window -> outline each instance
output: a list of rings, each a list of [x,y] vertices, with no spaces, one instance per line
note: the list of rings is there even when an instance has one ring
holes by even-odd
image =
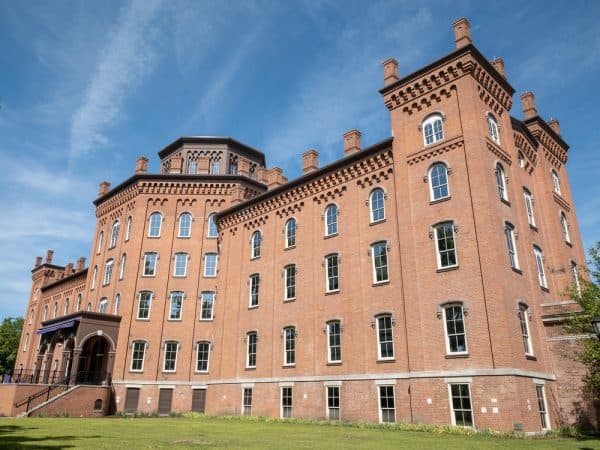
[[[169,342],[165,342],[164,355],[163,372],[176,372],[176,362],[177,358],[178,342],[170,341]]]
[[[106,313],[108,305],[108,299],[106,298],[104,298],[100,300],[98,310],[99,313],[104,314]]]
[[[175,253],[175,260],[174,267],[173,276],[178,277],[182,277],[186,276],[187,272],[187,268],[188,254],[186,253]]]
[[[284,365],[287,366],[295,365],[295,338],[296,336],[295,327],[287,327],[283,329],[284,345]]]
[[[96,253],[99,254],[100,254],[102,250],[104,234],[102,230],[99,234],[97,242],[97,249]]]
[[[97,275],[98,268],[95,265],[92,273],[91,286],[90,288],[91,290],[95,289],[96,285]]]
[[[487,117],[488,126],[488,130],[490,137],[496,144],[500,145],[499,131],[497,122],[495,118],[490,114],[488,114]]]
[[[206,253],[204,260],[204,277],[216,277],[217,273],[217,253]]]
[[[327,418],[330,420],[340,420],[340,386],[327,386]]]
[[[22,351],[25,352],[26,352],[28,348],[29,338],[29,333],[26,333],[23,343],[23,346]]]
[[[206,291],[201,293],[200,299],[201,301],[201,305],[200,320],[213,320],[213,310],[215,293],[213,292]]]
[[[121,299],[120,294],[118,294],[115,296],[114,305],[114,315],[118,315],[120,311],[120,303]]]
[[[518,257],[516,249],[515,238],[514,226],[509,223],[505,223],[504,227],[504,231],[507,248],[508,255],[509,259],[510,267],[519,270],[519,264]]]
[[[544,389],[544,386],[540,384],[536,384],[536,393],[539,412],[542,430],[550,430],[550,422],[547,407]]]
[[[291,218],[286,222],[285,227],[285,248],[290,248],[295,247],[296,243],[296,234],[297,224],[295,219]]]
[[[63,311],[63,315],[67,315],[69,311],[70,301],[68,297],[65,301]]]
[[[218,229],[215,222],[215,214],[213,213],[208,216],[208,228],[207,237],[212,238],[218,237]]]
[[[287,300],[296,299],[296,265],[292,264],[285,267],[284,270],[285,282],[285,286],[284,299]]]
[[[579,272],[577,264],[573,261],[571,261],[570,264],[571,273],[573,286],[575,286],[576,292],[579,295],[581,295],[581,286],[579,278]]]
[[[256,231],[252,234],[251,239],[251,258],[256,258],[260,257],[261,249],[261,235],[260,231]]]
[[[281,418],[292,418],[293,394],[293,387],[281,387]]]
[[[126,263],[126,254],[123,254],[121,258],[119,272],[119,280],[121,280],[124,278]]]
[[[44,321],[47,320],[48,316],[48,305],[46,305],[44,306],[43,315],[43,319]]]
[[[92,311],[92,303],[90,302],[88,302],[86,309],[88,311]]]
[[[148,237],[160,237],[161,232],[161,228],[163,217],[159,212],[155,212],[150,215],[149,226]]]
[[[498,192],[501,200],[508,201],[507,191],[506,184],[506,179],[503,167],[500,163],[497,163],[495,169],[495,174]]]
[[[117,220],[113,223],[111,231],[110,244],[109,248],[113,248],[116,247],[119,233],[120,226],[120,222]]]
[[[446,345],[446,350],[447,354],[466,354],[467,352],[466,334],[464,320],[464,310],[462,304],[456,304],[443,307],[445,325]]]
[[[553,169],[551,172],[551,176],[553,185],[554,192],[560,195],[561,195],[561,191],[560,180],[557,172]]]
[[[540,286],[547,289],[547,281],[545,273],[544,264],[544,258],[542,250],[539,248],[534,246],[534,253],[536,264],[538,274],[538,278]]]
[[[425,145],[429,145],[436,142],[441,140],[444,138],[443,125],[443,119],[441,114],[432,114],[423,122],[422,126]]]
[[[126,230],[125,237],[125,241],[128,241],[130,237],[132,222],[132,218],[130,215],[127,220]]]
[[[251,415],[252,407],[252,403],[253,389],[251,388],[244,388],[242,398],[243,396],[242,403],[242,414],[245,415]]]
[[[82,294],[78,294],[77,299],[76,306],[76,310],[78,313],[81,309],[82,298]]]
[[[237,159],[233,159],[235,158],[230,156],[228,170],[228,174],[233,175],[237,175],[238,171]]]
[[[371,192],[369,199],[370,209],[370,222],[373,223],[384,220],[385,218],[385,205],[384,203],[385,199],[385,195],[383,189],[377,188]]]
[[[188,174],[196,174],[197,172],[197,162],[195,161],[190,161],[188,165]]]
[[[444,163],[436,163],[430,168],[429,173],[430,200],[434,201],[449,197],[448,169]]]
[[[326,275],[326,292],[333,292],[339,290],[339,258],[338,254],[332,254],[325,257]]]
[[[327,207],[325,211],[325,236],[329,236],[334,235],[338,233],[338,209],[336,205],[332,204]]]
[[[342,361],[341,348],[341,323],[337,320],[327,322],[328,357],[328,363],[339,363]]]
[[[149,319],[150,310],[152,297],[153,296],[152,292],[148,291],[143,291],[139,293],[138,306],[137,319],[141,319],[145,320]]]
[[[104,272],[103,285],[105,285],[110,284],[112,277],[112,273],[113,269],[114,261],[113,259],[109,259],[105,264]]]
[[[528,306],[524,304],[520,303],[518,307],[518,315],[520,326],[521,333],[525,354],[526,355],[533,355],[532,347],[531,343],[531,339],[528,322],[529,316]]]
[[[29,322],[27,323],[31,324],[33,323],[34,313],[34,309],[31,309],[29,317]]]
[[[260,274],[251,274],[249,280],[249,284],[250,288],[249,295],[249,307],[255,307],[259,305],[259,300],[260,278]]]
[[[257,332],[249,332],[246,337],[247,345],[247,349],[246,368],[256,368],[257,340]]]
[[[393,339],[392,327],[394,323],[391,315],[387,314],[376,317],[378,353],[378,359],[382,360],[394,358]]]
[[[517,156],[519,168],[520,166],[521,168],[525,167],[525,158],[523,153],[519,150]]]
[[[530,226],[535,227],[535,220],[533,206],[533,199],[531,193],[526,189],[525,188],[523,192],[524,194],[524,198],[526,210],[527,218],[528,222]]]
[[[387,255],[387,242],[384,241],[376,243],[371,246],[371,250],[373,267],[373,278],[375,283],[385,282],[389,280],[388,268]]]
[[[447,268],[457,266],[457,259],[454,235],[454,226],[452,222],[446,222],[435,226],[435,234],[437,254],[437,261],[439,269]]]
[[[201,341],[197,343],[197,347],[196,372],[202,372],[207,373],[209,370],[209,364],[210,348],[211,344],[207,341]]]
[[[182,314],[182,310],[184,295],[184,293],[180,291],[171,292],[170,297],[169,320],[181,320]]]
[[[567,218],[565,213],[561,211],[560,216],[561,229],[562,229],[564,239],[566,243],[570,243],[570,236],[568,223]]]
[[[380,423],[393,423],[396,421],[395,414],[395,403],[394,386],[389,385],[387,386],[379,386],[379,417]]]
[[[186,238],[190,237],[191,233],[191,229],[192,217],[190,213],[184,213],[180,215],[179,221],[178,238]]]
[[[470,387],[468,383],[460,384],[449,384],[450,398],[452,417],[452,424],[458,426],[469,427],[473,427],[473,419],[470,395]]]
[[[220,173],[220,161],[218,160],[213,160],[211,166],[211,174],[212,174],[216,175]]]
[[[143,276],[155,276],[156,272],[156,265],[158,254],[154,252],[149,252],[144,254],[144,265]]]
[[[53,310],[53,316],[51,317],[56,318],[58,314],[58,304],[56,303],[54,303]]]
[[[143,371],[143,366],[146,347],[146,341],[135,341],[132,345],[132,352],[131,365],[130,370],[133,371],[139,371],[139,372]]]

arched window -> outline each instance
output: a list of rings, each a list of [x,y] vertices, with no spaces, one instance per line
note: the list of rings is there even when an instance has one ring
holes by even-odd
[[[132,222],[132,218],[130,215],[127,220],[125,237],[125,241],[128,241],[130,237]]]
[[[67,315],[69,311],[70,301],[68,297],[65,301],[64,306],[63,315]]]
[[[121,298],[120,294],[117,293],[115,297],[114,304],[114,315],[118,315],[120,311],[120,306]]]
[[[445,324],[446,350],[447,354],[463,354],[467,353],[466,331],[464,321],[465,312],[462,303],[454,303],[452,304],[447,304],[443,306],[443,316]]]
[[[338,233],[338,207],[334,204],[330,204],[332,205],[327,206],[325,210],[325,236],[329,236],[334,235]]]
[[[296,234],[297,224],[295,218],[290,218],[285,225],[285,248],[290,248],[295,247],[296,243]]]
[[[558,174],[556,170],[552,169],[551,174],[554,192],[555,192],[560,195],[561,195],[561,191],[560,180]]]
[[[500,163],[497,163],[495,167],[495,174],[498,192],[501,200],[508,201],[507,189],[506,184],[506,179],[503,167]]]
[[[430,199],[433,201],[449,197],[450,195],[449,191],[448,174],[447,166],[443,163],[436,163],[431,166],[429,173]]]
[[[93,272],[92,274],[91,285],[90,289],[92,290],[95,289],[96,286],[97,274],[98,269],[97,266],[94,266]]]
[[[547,289],[547,281],[545,273],[544,260],[543,251],[538,247],[534,245],[534,257],[536,262],[536,266],[538,274],[538,278],[540,286]]]
[[[385,219],[385,195],[383,189],[377,188],[372,191],[369,198],[370,210],[370,222],[374,223]]]
[[[29,339],[29,333],[26,333],[24,340],[23,347],[23,351],[26,352],[28,347]]]
[[[79,312],[81,309],[82,298],[82,294],[78,294],[77,297],[76,308],[76,312]]]
[[[92,311],[92,303],[90,302],[88,302],[86,310],[88,311]]]
[[[211,174],[216,175],[218,175],[220,172],[220,162],[218,159],[214,159],[211,164]]]
[[[48,305],[45,305],[43,311],[43,319],[44,321],[47,320],[48,316]]]
[[[519,150],[517,155],[518,163],[519,167],[523,168],[525,165],[525,158],[523,153]]]
[[[178,237],[183,238],[187,238],[191,236],[191,231],[192,217],[190,213],[183,213],[180,215],[179,222]]]
[[[162,214],[158,212],[155,212],[150,215],[149,224],[148,237],[160,237],[161,231],[162,219]]]
[[[34,309],[31,309],[29,317],[29,324],[32,324],[33,323],[34,315]]]
[[[565,242],[570,243],[570,238],[569,227],[566,215],[562,210],[560,213],[560,219],[561,227],[563,234]]]
[[[530,332],[529,327],[529,309],[527,305],[523,303],[519,303],[518,308],[518,316],[524,349],[525,355],[529,356],[533,355]]]
[[[108,305],[108,299],[106,298],[102,298],[99,303],[98,312],[104,314],[106,313]]]
[[[118,235],[119,235],[120,223],[117,219],[113,224],[111,230],[110,244],[109,248],[113,248],[117,245]]]
[[[99,254],[100,254],[101,251],[103,246],[103,242],[104,234],[102,230],[99,234],[97,242],[97,248],[96,253]]]
[[[505,238],[506,242],[510,266],[515,269],[519,269],[519,265],[518,256],[516,248],[514,226],[507,222],[505,222],[504,229]]]
[[[119,280],[122,280],[124,277],[126,265],[126,254],[124,253],[121,258],[119,272]]]
[[[55,302],[53,307],[53,311],[52,316],[54,318],[56,318],[58,314],[58,303]]]
[[[488,126],[488,130],[490,137],[495,143],[499,145],[500,143],[498,128],[498,125],[496,120],[493,115],[488,113],[487,118]]]
[[[422,125],[424,140],[425,145],[429,145],[438,141],[442,140],[444,137],[443,124],[443,120],[442,115],[437,113],[431,115],[424,121]]]
[[[211,238],[215,238],[218,237],[218,230],[217,226],[215,222],[215,215],[216,214],[212,213],[208,216],[208,224],[207,237]]]
[[[196,174],[197,172],[197,162],[195,161],[190,161],[188,165],[188,174]]]
[[[104,272],[103,285],[106,285],[111,283],[113,270],[114,262],[115,261],[111,258],[112,259],[107,260],[105,264]]]
[[[524,194],[524,198],[528,223],[530,226],[535,227],[535,219],[533,207],[533,198],[530,192],[529,192],[525,187],[523,191]]]
[[[260,257],[261,251],[261,241],[262,239],[260,231],[256,231],[252,234],[251,239],[251,258],[256,258]]]

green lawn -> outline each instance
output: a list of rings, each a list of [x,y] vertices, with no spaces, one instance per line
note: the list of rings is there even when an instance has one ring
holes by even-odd
[[[450,434],[375,428],[363,428],[341,425],[268,422],[260,420],[249,421],[239,418],[218,418],[212,417],[190,418],[127,418],[118,417],[94,419],[60,418],[0,419],[0,447],[13,449],[30,448],[57,448],[122,449],[132,450],[142,448],[289,448],[322,449],[348,448],[467,449],[600,449],[600,439],[564,439],[560,438],[526,439],[503,438],[484,435],[466,436]]]

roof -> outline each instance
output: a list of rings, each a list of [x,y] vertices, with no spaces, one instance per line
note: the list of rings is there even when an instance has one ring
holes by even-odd
[[[523,133],[532,146],[536,149],[539,145],[539,143],[531,132],[527,127],[525,123],[517,119],[512,116],[510,116],[512,128],[517,131]]]
[[[170,154],[180,148],[185,144],[225,144],[230,146],[243,153],[249,154],[259,159],[262,166],[266,165],[264,153],[254,148],[240,142],[230,137],[222,136],[185,136],[179,138],[166,146],[158,152],[159,158],[163,159]]]
[[[534,123],[536,123],[549,135],[563,148],[567,150],[571,147],[563,140],[561,136],[557,133],[538,115],[533,117],[525,120],[524,123],[527,125]]]

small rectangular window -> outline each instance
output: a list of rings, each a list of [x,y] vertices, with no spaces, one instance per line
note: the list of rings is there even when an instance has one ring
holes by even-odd
[[[328,363],[338,363],[342,361],[341,350],[341,325],[339,321],[332,321],[327,324],[328,351]]]
[[[249,279],[249,288],[250,286],[249,295],[249,307],[255,307],[259,305],[260,278],[259,274],[252,274]]]
[[[528,308],[525,304],[520,304],[518,310],[518,315],[520,326],[521,333],[525,354],[529,356],[533,354],[529,329],[528,318]]]
[[[509,261],[511,268],[515,269],[519,269],[519,263],[518,256],[516,248],[514,227],[506,222],[504,229],[505,238],[506,242]]]
[[[255,332],[247,333],[247,351],[246,368],[256,368],[257,343],[257,335]]]
[[[452,413],[452,419],[453,425],[467,427],[473,427],[473,418],[470,394],[470,385],[465,383],[466,384],[449,384]]]
[[[445,327],[446,337],[446,350],[448,354],[467,353],[466,333],[465,328],[463,307],[460,305],[452,305],[444,308]]]
[[[165,344],[163,372],[176,372],[176,362],[177,358],[178,342],[167,342]]]
[[[175,261],[174,265],[173,276],[182,277],[186,276],[187,272],[187,268],[188,254],[186,253],[175,253]]]
[[[534,255],[536,263],[536,266],[538,274],[538,278],[540,286],[547,289],[547,281],[545,273],[544,262],[544,257],[541,249],[534,247]]]
[[[326,285],[326,291],[329,292],[339,291],[339,259],[338,254],[333,254],[326,256],[326,278],[327,276]]]
[[[547,407],[544,389],[544,386],[537,384],[536,387],[536,391],[538,407],[540,417],[541,425],[542,430],[550,430],[550,422]]]
[[[245,415],[252,415],[252,407],[253,389],[251,388],[244,388],[243,390],[242,409],[242,414]]]
[[[216,277],[217,273],[217,261],[218,257],[216,253],[206,253],[204,260],[204,277]]]
[[[390,385],[388,386],[379,386],[379,409],[380,423],[393,423],[396,421],[395,414],[395,403],[394,386]]]
[[[535,221],[533,206],[533,200],[532,196],[530,192],[526,190],[524,190],[524,198],[528,223],[530,225],[534,227],[536,226]]]
[[[183,300],[184,295],[183,292],[172,292],[170,296],[169,320],[181,320]]]
[[[377,326],[378,357],[380,359],[394,359],[393,338],[392,328],[393,324],[392,317],[389,315],[378,316],[376,320]]]
[[[213,312],[214,300],[215,292],[201,292],[201,305],[200,320],[213,320]]]
[[[146,343],[142,341],[137,341],[133,343],[132,349],[131,371],[143,371],[143,365],[146,346]]]
[[[437,225],[435,228],[435,233],[437,256],[438,268],[442,269],[443,268],[453,267],[457,265],[457,259],[454,235],[454,226],[452,222],[447,222]]]
[[[340,420],[340,386],[327,386],[327,418],[330,420]]]
[[[373,269],[373,273],[374,283],[379,283],[389,281],[388,267],[387,248],[387,242],[380,242],[372,245],[371,248]]]
[[[285,267],[284,272],[285,270],[285,297],[284,295],[285,300],[290,300],[296,298],[296,265],[290,265]]]
[[[144,265],[143,276],[156,276],[156,265],[158,253],[150,252],[145,254],[144,259]]]
[[[138,311],[137,318],[145,320],[149,319],[150,310],[152,297],[152,292],[144,291],[139,293],[138,307]]]
[[[197,351],[196,372],[203,372],[205,373],[209,371],[209,366],[210,342],[202,341],[197,343]]]
[[[292,418],[293,394],[293,387],[281,387],[281,418]]]
[[[284,328],[284,365],[288,366],[295,365],[296,360],[295,357],[296,342],[295,341],[296,333],[294,327]]]

